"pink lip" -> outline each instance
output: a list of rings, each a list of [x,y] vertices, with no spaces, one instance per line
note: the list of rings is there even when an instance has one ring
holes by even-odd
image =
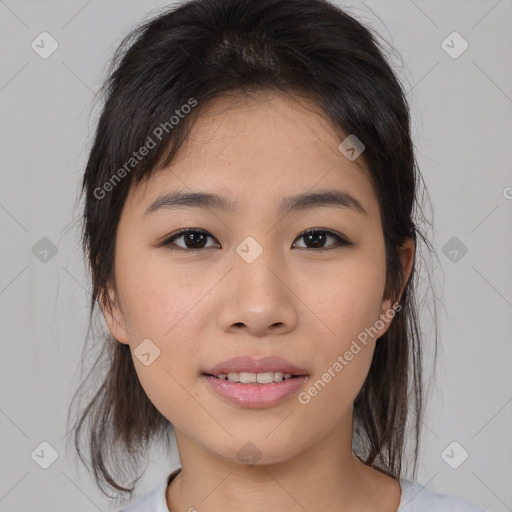
[[[278,372],[289,373],[293,375],[301,376],[308,375],[307,369],[299,368],[283,358],[276,356],[268,356],[261,358],[256,358],[247,355],[232,358],[222,362],[203,372],[208,375],[218,375],[222,373],[241,372],[261,373],[266,372]]]
[[[273,406],[286,398],[296,391],[310,378],[306,375],[295,377],[279,382],[275,382],[267,384],[253,384],[237,383],[226,380],[219,379],[210,375],[203,375],[203,377],[209,384],[216,393],[230,402],[243,407],[250,408],[260,408]]]

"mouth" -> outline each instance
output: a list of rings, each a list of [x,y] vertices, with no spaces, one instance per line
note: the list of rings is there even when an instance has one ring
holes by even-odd
[[[203,369],[203,375],[211,376],[221,380],[228,380],[232,382],[267,384],[273,382],[279,382],[289,379],[308,375],[307,369],[298,367],[280,356],[255,357],[248,355],[231,358],[209,368]]]
[[[239,356],[225,361],[203,371],[201,376],[210,391],[223,401],[245,408],[263,408],[277,405],[298,391],[309,380],[309,375],[306,369],[301,368],[278,356],[268,356],[261,358],[256,358],[252,356]]]
[[[203,375],[225,381],[229,381],[234,383],[249,384],[262,384],[262,385],[281,382],[300,377],[306,377],[308,374],[302,374],[298,375],[281,371],[257,372],[247,372],[242,371],[238,372],[234,372],[214,374],[203,373]]]

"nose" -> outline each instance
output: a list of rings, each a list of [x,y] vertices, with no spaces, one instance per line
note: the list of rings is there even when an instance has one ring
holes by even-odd
[[[221,330],[237,332],[244,330],[253,337],[262,337],[272,334],[282,334],[295,329],[298,319],[297,302],[300,302],[293,291],[293,279],[290,272],[277,262],[276,258],[269,252],[263,251],[255,260],[249,263],[237,254],[234,259],[233,268],[225,280],[221,304],[219,309],[218,320]]]

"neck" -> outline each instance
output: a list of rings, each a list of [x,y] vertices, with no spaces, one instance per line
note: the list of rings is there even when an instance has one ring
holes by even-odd
[[[307,449],[286,460],[265,464],[246,465],[240,462],[220,457],[189,439],[180,431],[175,429],[182,469],[165,491],[169,511],[229,512],[233,511],[256,512],[267,509],[285,509],[289,512],[318,512],[328,510],[358,511],[387,510],[396,511],[400,502],[400,489],[397,481],[361,463],[352,453],[350,436],[348,442],[340,442],[339,431],[332,433]]]

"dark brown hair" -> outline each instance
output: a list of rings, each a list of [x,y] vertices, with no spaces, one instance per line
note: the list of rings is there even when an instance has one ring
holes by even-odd
[[[403,305],[376,346],[368,376],[354,403],[354,451],[365,463],[397,479],[402,475],[410,411],[413,467],[416,472],[424,399],[422,380],[422,346],[414,288],[417,275],[417,248],[411,275],[399,296],[404,283],[398,249],[408,237],[429,244],[414,219],[419,207],[417,190],[419,174],[410,133],[410,115],[406,97],[375,35],[352,16],[325,0],[193,0],[182,2],[137,27],[123,41],[116,52],[103,87],[104,103],[85,171],[82,189],[84,199],[82,244],[92,276],[89,328],[97,305],[112,308],[106,285],[115,287],[114,254],[117,227],[128,191],[172,160],[198,117],[211,100],[235,92],[246,93],[279,91],[293,97],[303,96],[312,99],[341,139],[352,133],[366,145],[358,161],[365,166],[379,199],[386,254],[386,296]],[[116,490],[132,493],[134,488],[126,485],[141,479],[140,464],[151,441],[158,439],[169,446],[173,427],[146,396],[135,371],[129,345],[117,342],[110,333],[102,332],[98,359],[92,370],[99,369],[96,391],[80,409],[72,427],[76,449],[83,463],[92,467],[97,484],[105,494],[104,483]],[[156,145],[142,157],[138,149],[150,145],[150,139]],[[82,437],[86,443],[90,464],[83,458]],[[138,478],[124,471],[130,466]]]

